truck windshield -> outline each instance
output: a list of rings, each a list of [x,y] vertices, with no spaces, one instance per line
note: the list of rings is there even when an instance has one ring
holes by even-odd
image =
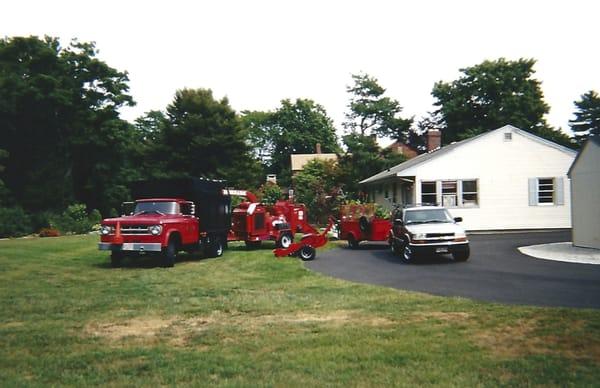
[[[406,211],[405,218],[405,224],[416,223],[433,223],[438,222],[442,223],[449,222],[454,222],[450,215],[446,209],[422,209],[420,210],[416,210]]]
[[[161,201],[159,202],[137,202],[135,207],[134,214],[138,215],[139,214],[151,213],[164,214],[180,214],[180,205],[176,202]]]

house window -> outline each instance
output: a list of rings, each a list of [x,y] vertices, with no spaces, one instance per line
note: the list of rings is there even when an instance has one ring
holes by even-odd
[[[442,181],[442,205],[445,207],[457,207],[457,181]]]
[[[436,183],[437,182],[434,181],[430,182],[422,182],[421,185],[421,200],[422,204],[435,204],[437,201]]]
[[[538,178],[538,191],[537,189],[538,204],[542,205],[543,204],[554,204],[554,178]]]
[[[461,180],[462,188],[462,205],[465,207],[470,207],[477,206],[478,204],[477,180]]]
[[[421,182],[421,194],[422,203],[426,203],[433,204],[437,203],[437,198],[441,198],[442,205],[446,207],[475,207],[479,205],[478,187],[478,183],[476,179],[468,180],[453,180],[435,181]],[[440,192],[437,191],[439,186]]]
[[[547,206],[554,205],[559,206],[564,205],[564,184],[563,177],[546,177],[542,178],[529,178],[529,206]]]

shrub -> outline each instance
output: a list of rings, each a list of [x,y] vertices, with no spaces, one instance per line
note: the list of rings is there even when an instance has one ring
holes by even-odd
[[[17,237],[31,234],[33,230],[30,216],[26,214],[22,208],[18,207],[14,207],[10,208],[0,208],[0,237]]]
[[[88,214],[85,204],[72,204],[62,214],[51,221],[50,226],[55,227],[64,234],[74,233],[75,234],[83,234],[92,231],[95,225],[99,224],[101,220],[101,214],[96,210],[94,210]]]

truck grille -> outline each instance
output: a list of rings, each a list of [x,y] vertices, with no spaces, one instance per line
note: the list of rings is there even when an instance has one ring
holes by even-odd
[[[427,235],[426,233],[426,238],[454,238],[454,233],[428,233]]]
[[[135,235],[150,234],[148,230],[148,226],[146,225],[125,225],[121,227],[121,233],[124,234]]]

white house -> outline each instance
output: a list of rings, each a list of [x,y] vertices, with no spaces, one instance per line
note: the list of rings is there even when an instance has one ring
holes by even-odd
[[[567,148],[514,127],[508,125],[466,140],[435,149],[361,181],[370,198],[385,206],[391,206],[390,201],[400,204],[437,203],[447,207],[454,217],[462,217],[465,230],[495,230],[565,228],[571,228],[570,188],[567,173],[576,156],[576,152]],[[439,132],[434,133],[433,140],[439,139]]]
[[[577,156],[570,169],[568,175],[571,180],[571,201],[573,245],[581,247],[600,249],[600,138],[593,136],[588,139]]]

